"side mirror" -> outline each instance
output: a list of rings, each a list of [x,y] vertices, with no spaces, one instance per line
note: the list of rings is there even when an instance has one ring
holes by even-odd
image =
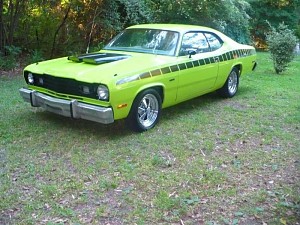
[[[196,51],[194,50],[188,50],[188,54],[190,59],[192,55],[196,55]]]

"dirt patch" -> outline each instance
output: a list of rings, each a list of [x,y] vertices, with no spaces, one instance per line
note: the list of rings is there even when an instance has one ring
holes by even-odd
[[[0,77],[17,77],[22,75],[23,71],[23,68],[25,67],[20,67],[22,66],[15,68],[11,70],[6,71],[4,70],[0,70]]]

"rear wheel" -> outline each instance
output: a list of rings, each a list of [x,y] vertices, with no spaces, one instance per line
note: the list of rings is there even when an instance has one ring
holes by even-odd
[[[222,97],[230,98],[234,96],[237,93],[239,84],[239,71],[237,68],[233,68],[230,73],[223,87],[217,91]]]
[[[161,97],[158,92],[154,89],[148,89],[146,90],[141,92],[135,99],[128,117],[127,120],[128,125],[134,130],[140,132],[142,132],[148,130],[152,128],[156,125],[159,120],[160,115],[161,111],[161,106],[162,102]]]

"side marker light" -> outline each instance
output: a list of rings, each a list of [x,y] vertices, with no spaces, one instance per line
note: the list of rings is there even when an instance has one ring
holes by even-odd
[[[119,109],[127,107],[127,105],[125,102],[125,104],[121,104],[116,107]]]

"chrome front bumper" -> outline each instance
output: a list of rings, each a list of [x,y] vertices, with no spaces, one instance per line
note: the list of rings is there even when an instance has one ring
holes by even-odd
[[[50,112],[64,116],[79,119],[79,118],[96,122],[106,124],[113,123],[114,121],[112,108],[108,108],[87,104],[78,102],[77,100],[66,100],[53,97],[46,95],[36,91],[23,88],[19,89],[20,94],[26,102],[30,102],[33,107],[41,107]]]

